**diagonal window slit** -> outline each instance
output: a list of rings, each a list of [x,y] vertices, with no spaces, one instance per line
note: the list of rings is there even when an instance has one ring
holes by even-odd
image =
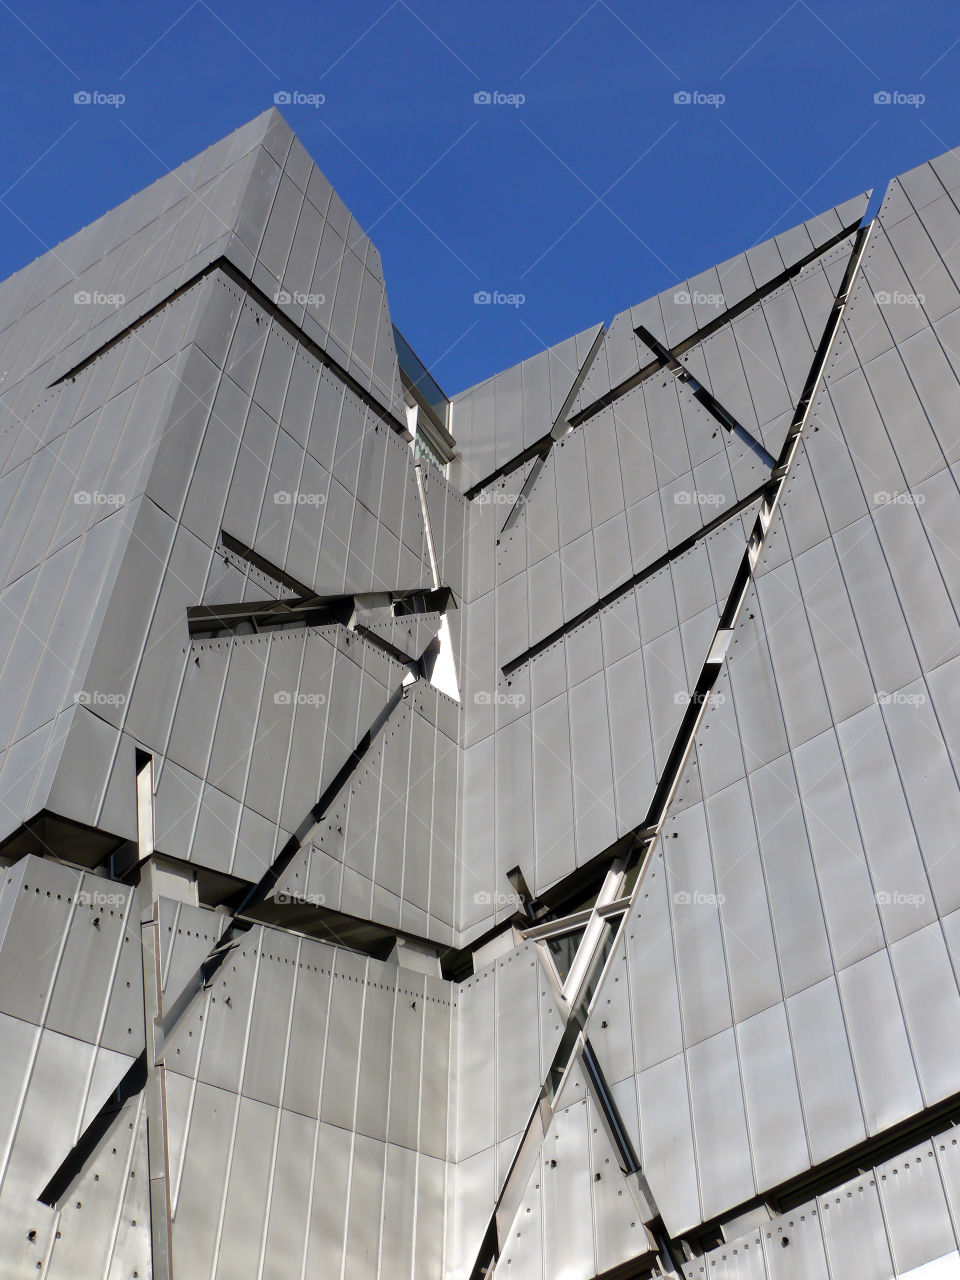
[[[642,325],[635,328],[635,333],[657,356],[662,366],[668,369],[680,382],[689,386],[695,398],[726,431],[735,435],[772,471],[777,462],[760,442],[729,413],[724,407],[677,359],[672,352]]]

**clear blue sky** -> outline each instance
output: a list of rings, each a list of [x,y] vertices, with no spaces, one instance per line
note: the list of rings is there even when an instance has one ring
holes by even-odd
[[[648,5],[629,0],[557,0],[551,5],[492,0],[476,5],[420,0],[317,4],[279,0],[157,0],[153,3],[0,0],[0,38],[3,46],[0,277],[4,277],[171,168],[272,104],[278,90],[325,96],[324,104],[283,107],[286,117],[382,252],[393,317],[448,392],[455,392],[805,218],[960,143],[960,8],[954,3],[833,0]],[[74,105],[78,90],[125,94],[122,107]],[[525,295],[523,305],[474,305],[479,290]],[[522,105],[474,103],[483,92],[525,96]],[[874,102],[882,91],[926,97],[922,105]],[[725,96],[721,105],[674,102],[681,92]]]

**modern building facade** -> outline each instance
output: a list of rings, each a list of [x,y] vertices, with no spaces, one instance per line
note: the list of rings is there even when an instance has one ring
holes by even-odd
[[[278,113],[271,110],[108,214],[0,285],[0,1278],[55,1280],[327,1280],[580,1280],[677,1275],[693,1280],[936,1280],[960,1276],[960,232],[960,150],[894,179],[871,222],[865,194],[448,399],[391,321],[379,254]]]

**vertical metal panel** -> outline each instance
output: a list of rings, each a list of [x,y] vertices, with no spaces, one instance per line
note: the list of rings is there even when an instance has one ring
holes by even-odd
[[[523,1130],[540,1088],[538,1007],[539,1001],[539,963],[533,945],[527,944],[497,962],[495,1028],[496,1070],[497,1140],[501,1141]]]
[[[572,1268],[575,1274],[589,1275],[595,1264],[590,1202],[590,1180],[586,1097],[555,1113],[543,1145],[543,1184],[544,1268],[547,1274],[558,1275],[564,1267]]]
[[[785,1007],[778,1004],[740,1023],[737,1028],[737,1034],[752,1158],[757,1186],[761,1189],[779,1184],[809,1166],[809,1155]]]
[[[349,1186],[353,1138],[349,1132],[336,1126],[320,1123],[317,1127],[317,1132],[308,1238],[303,1270],[304,1275],[340,1275],[345,1253],[346,1215]]]
[[[785,994],[790,995],[826,977],[833,969],[820,895],[791,758],[787,755],[752,774],[750,780],[766,883],[773,923],[779,968]]]
[[[578,861],[582,863],[616,838],[616,817],[609,740],[606,689],[602,673],[597,674],[570,691],[570,713],[575,819]]]
[[[927,1262],[955,1251],[956,1243],[942,1182],[932,1144],[925,1144],[902,1156],[896,1157],[877,1167],[876,1178],[890,1244],[897,1274],[908,1273]]]
[[[842,971],[838,979],[856,1072],[869,1132],[879,1132],[923,1107],[915,1067],[908,1042],[887,951],[881,951]]]
[[[720,898],[720,917],[735,1020],[741,1021],[782,999],[769,906],[748,787],[744,780],[719,793],[705,803],[717,892]]]
[[[414,1150],[418,1148],[421,1101],[421,1076],[423,1055],[424,1003],[426,980],[422,975],[406,974],[401,971],[396,992],[396,1006],[393,1027],[393,1050],[390,1075],[390,1099],[388,1133],[389,1141]],[[428,1105],[432,1105],[436,1099],[431,1099]]]
[[[697,805],[678,814],[668,822],[664,835],[667,841],[664,851],[676,950],[685,1045],[691,1045],[715,1034],[731,1024],[732,1017],[717,898],[703,806]]]
[[[835,964],[840,967],[853,963],[883,946],[876,892],[868,871],[845,772],[834,732],[830,731],[797,748],[793,758]],[[844,857],[838,858],[835,852],[838,846],[843,850]]]
[[[682,1053],[644,1071],[638,1077],[642,1166],[668,1230],[674,1236],[701,1220],[699,1197],[685,1059]]]
[[[730,1029],[690,1047],[687,1054],[697,1160],[704,1217],[710,1217],[749,1198],[755,1193],[734,1030]]]
[[[851,791],[871,870],[885,933],[888,940],[904,936],[932,920],[935,914],[930,885],[926,875],[879,707],[874,706],[840,724],[837,731]]]
[[[625,937],[631,999],[634,1045],[638,1068],[642,1070],[679,1053],[683,1045],[678,978],[669,905],[669,880],[663,870],[663,853],[659,852],[646,873],[640,899],[628,919]]]
[[[812,1159],[816,1163],[863,1140],[866,1134],[852,1061],[835,978],[831,977],[789,998],[787,1004],[801,1097]]]
[[[831,1271],[834,1276],[855,1275],[863,1280],[888,1280],[894,1269],[877,1190],[868,1178],[849,1185],[849,1193],[837,1191],[817,1198]]]
[[[219,1225],[219,1203],[215,1199],[216,1211],[211,1212],[211,1188],[221,1188],[233,1140],[234,1116],[239,1099],[235,1095],[199,1082],[185,1142],[183,1173],[173,1223],[173,1272],[190,1276],[214,1276],[217,1263],[216,1245]]]
[[[918,1075],[927,1105],[956,1091],[960,1043],[957,982],[949,959],[940,922],[935,922],[890,946],[890,956]]]

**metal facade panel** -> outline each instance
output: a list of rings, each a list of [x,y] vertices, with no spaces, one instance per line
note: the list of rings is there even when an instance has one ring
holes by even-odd
[[[700,1220],[700,1201],[685,1057],[678,1055],[642,1072],[638,1078],[642,1166],[668,1230],[675,1235]]]
[[[775,1186],[807,1167],[810,1161],[792,1046],[784,1004],[778,1004],[738,1024],[736,1030],[754,1174],[758,1188]]]
[[[848,1039],[835,978],[831,977],[789,998],[786,1002],[809,1145],[813,1162],[817,1163],[863,1140],[866,1132]]]

